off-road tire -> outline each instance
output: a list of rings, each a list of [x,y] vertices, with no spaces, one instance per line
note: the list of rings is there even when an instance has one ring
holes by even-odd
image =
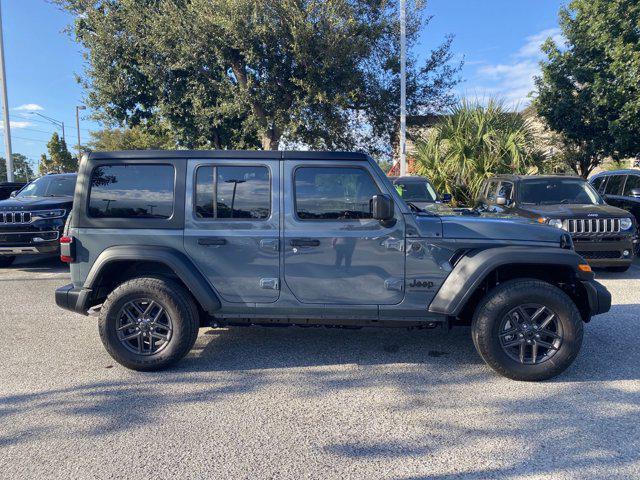
[[[98,325],[101,339],[108,353],[120,364],[131,369],[141,371],[154,371],[166,368],[174,364],[184,357],[192,348],[196,340],[200,324],[198,310],[191,295],[179,284],[171,280],[160,278],[145,277],[132,279],[121,284],[111,292],[101,308]],[[142,355],[136,354],[126,349],[119,340],[116,331],[119,312],[126,303],[137,298],[146,298],[154,301],[163,307],[171,317],[173,325],[173,331],[172,336],[165,348],[158,352],[150,355]]]
[[[12,265],[16,258],[15,256],[0,256],[0,268],[6,268]]]
[[[490,290],[479,303],[473,316],[472,327],[473,342],[478,352],[485,362],[499,374],[511,379],[525,381],[537,381],[549,379],[561,373],[574,361],[580,350],[583,338],[583,324],[579,311],[571,298],[557,287],[546,282],[533,279],[517,279],[508,281]],[[558,351],[550,358],[538,364],[522,364],[508,356],[501,346],[499,336],[500,322],[511,309],[527,303],[537,303],[548,307],[555,311],[563,330],[563,339]]]

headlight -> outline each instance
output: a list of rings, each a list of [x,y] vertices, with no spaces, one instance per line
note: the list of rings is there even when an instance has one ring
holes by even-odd
[[[621,218],[620,221],[620,229],[623,230],[628,230],[632,228],[633,224],[631,218]]]
[[[548,225],[558,228],[562,229],[563,227],[563,221],[559,219],[548,219],[547,222]]]
[[[51,210],[32,211],[31,213],[34,220],[47,219],[60,218],[65,216],[66,210],[62,209],[53,209]]]

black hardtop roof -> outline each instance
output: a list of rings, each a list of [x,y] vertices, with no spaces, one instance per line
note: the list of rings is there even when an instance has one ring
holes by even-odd
[[[580,180],[587,181],[582,178],[576,175],[568,174],[557,174],[535,175],[504,174],[499,174],[491,177],[487,180],[492,180],[496,179],[505,180],[519,181],[530,180],[555,180],[559,179]]]
[[[599,176],[614,175],[618,174],[616,175],[640,174],[640,169],[619,169],[621,170],[617,170],[603,171],[593,175],[592,178],[594,178]]]
[[[333,152],[311,151],[262,151],[240,150],[132,150],[128,151],[93,152],[88,155],[89,160],[150,159],[194,159],[198,158],[235,159],[250,160],[254,159],[291,160],[352,160],[367,161],[369,157],[365,153],[355,152]]]

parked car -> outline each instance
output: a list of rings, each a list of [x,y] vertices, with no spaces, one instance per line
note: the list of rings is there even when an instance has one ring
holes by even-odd
[[[590,184],[580,177],[566,176],[501,175],[486,180],[476,204],[484,211],[505,212],[527,218],[565,230],[571,234],[576,252],[582,255],[592,266],[603,267],[613,271],[623,272],[627,270],[632,262],[634,254],[634,239],[638,228],[629,212],[606,204],[598,193]]]
[[[17,182],[0,182],[0,201],[9,198],[14,191],[17,191],[24,187],[25,183]]]
[[[595,189],[601,194],[607,203],[625,210],[632,214],[635,220],[636,225],[640,225],[640,170],[619,170],[615,171],[609,171],[598,174],[590,178],[590,182]],[[635,245],[637,252],[640,245],[638,237],[638,232],[636,231]]]
[[[391,182],[395,186],[403,200],[411,203],[422,209],[431,204],[443,201],[446,202],[451,200],[451,196],[447,193],[440,197],[431,183],[426,177],[420,176],[412,176],[388,177]]]
[[[16,195],[11,198],[0,201],[0,267],[7,267],[11,265],[17,256],[38,254],[43,255],[59,254],[59,238],[72,205],[76,179],[76,174],[57,174],[43,176],[31,182],[22,188]]]
[[[481,357],[500,374],[520,380],[540,380],[559,374],[574,360],[580,348],[584,322],[610,309],[611,294],[595,280],[588,263],[573,251],[569,233],[527,220],[461,214],[440,203],[428,213],[405,203],[374,160],[364,154],[311,152],[143,151],[92,153],[82,159],[74,209],[61,241],[61,257],[71,264],[72,283],[55,291],[58,306],[83,314],[99,310],[99,331],[103,344],[116,361],[135,370],[156,370],[173,364],[192,348],[200,326],[288,324],[310,326],[377,326],[425,328],[463,323],[472,325],[472,338]]]

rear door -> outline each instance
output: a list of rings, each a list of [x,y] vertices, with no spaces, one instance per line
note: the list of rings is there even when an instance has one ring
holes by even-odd
[[[624,203],[624,198],[622,197],[622,193],[627,176],[625,175],[611,175],[609,178],[604,191],[604,197],[607,203],[614,206],[622,208],[622,206]]]
[[[336,305],[392,305],[401,302],[404,296],[405,259],[404,254],[404,218],[396,207],[395,221],[385,224],[372,218],[370,200],[376,194],[389,193],[374,171],[366,162],[312,161],[305,163],[286,161],[284,167],[286,191],[293,193],[285,198],[284,251],[285,282],[296,298],[302,303]]]
[[[279,203],[279,161],[266,159],[247,161],[222,159],[218,160],[190,160],[187,171],[187,191],[192,193],[191,199],[187,196],[184,243],[186,251],[224,301],[236,303],[274,303],[279,297],[280,280],[279,259],[280,252],[279,233],[280,212]]]

